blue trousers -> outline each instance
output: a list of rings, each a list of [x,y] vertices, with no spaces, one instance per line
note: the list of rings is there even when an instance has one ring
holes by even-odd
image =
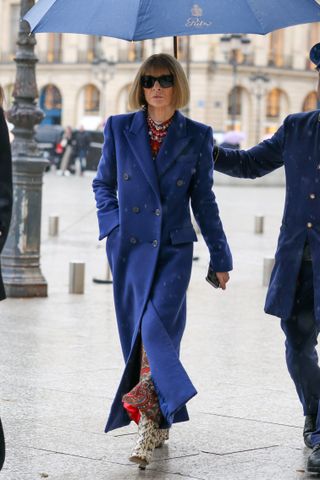
[[[304,415],[318,415],[317,418],[316,430],[312,436],[311,440],[314,445],[320,443],[320,408],[318,408],[320,397],[320,371],[316,349],[319,326],[315,321],[314,310],[314,296],[312,261],[303,261],[301,267],[298,280],[294,306],[290,318],[281,320],[281,326],[286,336],[285,346],[286,348],[286,359],[288,370],[295,385],[297,393],[303,408]]]

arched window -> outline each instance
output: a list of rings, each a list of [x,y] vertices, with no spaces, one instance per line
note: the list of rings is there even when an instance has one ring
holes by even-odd
[[[45,124],[61,124],[62,98],[60,91],[54,84],[49,84],[41,89],[39,98],[39,102],[40,108],[45,112],[45,117],[42,123]]]
[[[284,34],[283,30],[278,30],[271,33],[269,39],[270,37],[269,50],[269,56],[268,61],[269,65],[279,67],[284,67]]]
[[[279,89],[274,89],[269,92],[269,93],[267,97],[267,117],[275,119],[275,118],[279,118],[280,114],[280,99],[281,93]]]
[[[305,112],[315,110],[317,109],[317,104],[318,102],[317,97],[317,93],[315,92],[310,92],[306,97],[303,103],[302,111]]]
[[[84,87],[84,113],[87,114],[99,114],[100,108],[100,93],[98,89],[95,85],[89,84]]]

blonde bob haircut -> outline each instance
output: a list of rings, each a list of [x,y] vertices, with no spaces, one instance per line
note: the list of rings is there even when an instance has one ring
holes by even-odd
[[[151,75],[160,70],[167,70],[174,76],[173,95],[173,108],[178,109],[182,108],[188,104],[190,96],[190,92],[187,79],[183,69],[178,61],[172,56],[168,54],[160,53],[162,54],[155,54],[146,59],[140,67],[132,84],[129,94],[129,105],[132,110],[136,110],[147,105],[144,94],[143,88],[141,85],[141,77],[144,75]]]

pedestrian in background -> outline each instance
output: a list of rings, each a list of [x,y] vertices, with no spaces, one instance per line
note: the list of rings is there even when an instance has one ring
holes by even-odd
[[[230,176],[248,178],[260,177],[284,165],[286,176],[286,193],[285,206],[276,255],[265,305],[265,312],[281,318],[281,326],[286,337],[285,345],[287,366],[296,388],[305,416],[303,435],[306,446],[313,449],[308,460],[307,469],[311,472],[320,473],[320,373],[316,348],[320,325],[320,110],[289,115],[271,139],[264,141],[247,151],[215,148],[215,169]],[[320,72],[320,42],[310,50],[310,59]],[[318,80],[318,96],[320,100],[320,74]]]
[[[66,173],[70,174],[69,167],[69,166],[72,161],[74,154],[74,144],[75,142],[72,128],[71,126],[67,126],[64,132],[63,137],[61,141],[61,145],[64,149],[64,152],[61,160],[60,169],[62,175],[66,175]]]
[[[88,151],[89,149],[91,138],[90,139],[90,134],[86,131],[85,130],[83,126],[80,126],[79,130],[76,134],[75,137],[75,141],[76,155],[79,160],[80,164],[80,171],[82,175],[83,173],[86,168]]]
[[[2,88],[0,86],[0,255],[2,251],[8,234],[12,210],[12,174],[11,153],[8,130],[3,110],[3,103],[4,97]],[[5,458],[5,442],[2,424],[0,418],[0,469],[1,471]],[[0,301],[6,298],[1,272],[1,262],[0,265]]]
[[[232,268],[232,260],[213,192],[212,128],[183,117],[179,110],[189,102],[189,87],[184,71],[176,59],[166,53],[150,56],[142,65],[134,79],[129,98],[132,109],[140,109],[134,113],[110,117],[106,125],[103,152],[93,184],[97,205],[101,240],[107,236],[107,253],[113,276],[115,306],[121,344],[126,365],[122,379],[114,400],[106,427],[106,431],[128,425],[132,419],[138,424],[138,439],[130,459],[144,468],[151,460],[154,448],[162,445],[173,422],[180,422],[189,420],[186,404],[197,392],[179,359],[180,345],[186,322],[186,294],[192,267],[193,244],[197,239],[191,220],[190,201],[194,215],[209,249],[211,266],[224,290],[229,277],[228,273]]]

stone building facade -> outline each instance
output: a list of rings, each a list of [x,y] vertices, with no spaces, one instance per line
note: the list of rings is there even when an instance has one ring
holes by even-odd
[[[229,56],[224,55],[221,35],[184,37],[179,40],[179,53],[181,62],[188,72],[191,89],[191,99],[187,113],[194,119],[211,125],[217,133],[235,129],[245,132],[246,136],[241,145],[247,147],[273,133],[287,114],[298,111],[313,109],[317,107],[316,94],[317,75],[307,58],[311,45],[320,40],[320,24],[308,24],[284,29],[265,36],[249,35],[246,44],[247,52],[242,51],[242,43],[234,48],[230,42]],[[37,77],[40,105],[46,113],[46,122],[78,127],[81,123],[90,129],[102,127],[104,117],[128,111],[127,98],[131,82],[141,61],[153,52],[173,52],[172,39],[168,38],[132,43],[105,37],[101,39],[88,36],[64,34],[38,34],[36,50],[39,61],[37,68]],[[11,94],[15,77],[15,65],[13,60],[16,48],[16,36],[19,19],[19,3],[15,0],[0,0],[0,83],[5,89],[8,107],[11,100]]]

